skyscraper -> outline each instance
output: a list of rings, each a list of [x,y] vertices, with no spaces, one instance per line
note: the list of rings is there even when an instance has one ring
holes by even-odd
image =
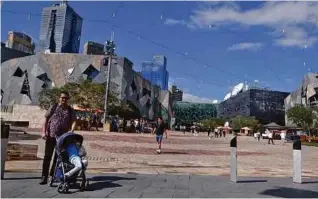
[[[78,53],[80,46],[80,40],[82,24],[82,18],[68,5],[66,1],[63,1],[59,4],[54,4],[53,6],[44,8],[42,12],[41,22],[40,35],[37,51],[41,51],[50,50],[51,52],[62,53]]]
[[[182,101],[183,97],[183,91],[178,88],[176,87],[178,86],[173,85],[171,89],[172,96],[173,102],[178,101]]]
[[[141,72],[143,77],[151,82],[152,84],[160,86],[161,89],[164,90],[168,90],[169,72],[166,70],[167,60],[165,56],[154,56],[152,61],[149,61],[143,62],[142,66],[142,70]]]

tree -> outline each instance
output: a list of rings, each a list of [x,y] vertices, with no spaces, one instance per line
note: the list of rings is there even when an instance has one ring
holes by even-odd
[[[252,129],[255,132],[259,130],[260,126],[259,122],[254,118],[256,117],[246,117],[239,115],[232,119],[232,128],[237,131],[244,127],[248,127]]]
[[[89,80],[83,80],[78,83],[68,83],[61,87],[55,87],[51,89],[45,89],[40,92],[38,96],[38,101],[41,108],[47,110],[53,103],[57,103],[59,101],[59,97],[62,91],[66,91],[70,94],[69,105],[77,105],[82,108],[86,109],[90,109],[94,110],[97,109],[104,110],[105,86],[102,84],[93,83],[93,82]],[[118,97],[118,93],[115,92],[116,88],[109,90],[107,104],[108,102],[108,114],[121,116],[126,115],[140,115],[139,110],[132,106],[133,105],[124,100],[120,100]]]
[[[41,108],[45,110],[48,110],[51,105],[57,102],[58,102],[59,97],[61,92],[61,89],[57,87],[55,87],[51,89],[43,89],[40,93],[39,91],[38,97],[38,101]]]
[[[218,127],[219,126],[223,126],[225,122],[223,119],[219,118],[209,118],[211,119],[206,119],[201,122],[202,123],[204,128],[210,128],[214,129]]]
[[[317,115],[315,114],[313,109],[308,107],[306,107],[304,106],[299,104],[294,107],[288,110],[286,114],[288,119],[299,127],[302,128],[308,132],[309,132],[309,136],[311,135],[310,130],[315,124],[314,125],[314,120],[317,119]]]

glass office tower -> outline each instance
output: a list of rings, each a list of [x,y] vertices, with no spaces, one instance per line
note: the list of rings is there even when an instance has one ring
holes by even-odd
[[[168,90],[169,73],[168,72],[166,69],[167,64],[167,60],[166,57],[162,56],[154,56],[152,61],[149,61],[143,62],[142,66],[142,70],[141,73],[143,77],[151,82],[152,84],[160,86],[161,89],[164,90]]]
[[[64,1],[59,4],[54,4],[53,6],[44,8],[42,12],[41,24],[40,31],[40,36],[37,51],[42,51],[49,50],[53,53],[78,53],[80,46],[80,41],[82,25],[82,18]]]

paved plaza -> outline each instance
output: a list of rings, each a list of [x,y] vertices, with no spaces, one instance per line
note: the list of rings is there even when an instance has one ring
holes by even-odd
[[[231,183],[229,179],[230,141],[231,137],[208,139],[207,135],[202,133],[197,137],[192,136],[191,133],[170,132],[168,139],[164,139],[163,154],[157,155],[154,135],[146,134],[136,134],[93,132],[80,132],[85,138],[84,144],[87,151],[89,160],[88,173],[90,184],[89,189],[84,192],[79,192],[75,189],[71,189],[71,194],[58,194],[56,187],[40,186],[38,184],[41,170],[42,160],[22,161],[6,161],[5,179],[1,181],[1,191],[2,197],[114,197],[129,197],[133,198],[140,197],[198,197],[278,197],[301,198],[318,198],[318,173],[317,169],[318,155],[318,148],[303,146],[303,184],[292,184],[292,143],[286,143],[283,147],[277,140],[275,145],[268,145],[266,140],[256,141],[253,137],[238,136],[238,183]],[[38,145],[38,157],[43,159],[44,143],[39,137],[37,132],[29,132],[29,135],[10,135],[10,141]]]
[[[1,197],[8,198],[8,197],[29,198],[67,197],[82,198],[91,197],[130,198],[154,198],[158,197],[163,198],[186,198],[190,197],[197,198],[203,197],[232,198],[250,197],[259,198],[272,197],[295,198],[318,198],[318,178],[305,181],[305,184],[292,184],[290,178],[241,178],[239,183],[230,183],[228,177],[221,176],[185,175],[161,174],[154,175],[152,174],[101,174],[89,175],[90,184],[86,192],[80,192],[76,189],[71,189],[69,194],[59,194],[56,187],[42,186],[38,185],[39,177],[38,173],[5,173],[5,179],[1,181]]]
[[[228,176],[230,171],[230,149],[229,144],[231,137],[221,138],[212,138],[210,141],[205,133],[201,133],[198,137],[194,137],[190,132],[185,135],[179,132],[170,132],[168,139],[163,139],[163,153],[159,155],[156,152],[157,147],[154,135],[146,134],[136,134],[93,132],[84,132],[80,132],[85,138],[84,144],[88,154],[89,164],[88,169],[88,173],[129,173],[152,174],[192,174],[207,175]],[[292,144],[288,143],[283,146],[277,140],[275,145],[268,145],[266,140],[262,140],[258,143],[253,137],[238,136],[238,175],[250,177],[292,177]],[[318,148],[303,146],[302,150],[303,156],[303,177],[318,177],[317,163],[318,161]],[[6,161],[6,170],[14,172],[20,171],[39,172],[41,169],[42,160],[34,161]],[[38,157],[43,158],[44,146],[44,141],[39,138],[15,140],[13,141],[39,145]],[[40,134],[35,132],[28,132],[34,136]]]

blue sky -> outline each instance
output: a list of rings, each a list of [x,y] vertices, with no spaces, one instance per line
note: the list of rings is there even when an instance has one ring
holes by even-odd
[[[174,83],[185,91],[184,98],[189,101],[210,101],[214,99],[222,100],[226,93],[230,92],[234,85],[246,80],[250,83],[256,80],[259,84],[276,90],[289,91],[295,90],[299,85],[304,74],[309,70],[318,72],[318,27],[318,2],[199,2],[69,2],[76,12],[84,18],[81,41],[81,53],[84,43],[89,40],[103,42],[110,37],[111,31],[115,31],[115,41],[117,45],[117,54],[127,57],[134,62],[135,69],[140,70],[142,61],[151,59],[153,55],[160,54],[166,56],[168,61],[167,67],[170,74],[170,82]],[[40,14],[43,7],[49,6],[54,2],[3,2],[2,11],[13,11],[18,13],[1,12],[1,40],[5,42],[8,31],[13,30],[27,33],[35,39],[39,39],[40,17],[21,13]],[[110,24],[93,20],[109,20]],[[115,28],[111,24],[116,24]]]

